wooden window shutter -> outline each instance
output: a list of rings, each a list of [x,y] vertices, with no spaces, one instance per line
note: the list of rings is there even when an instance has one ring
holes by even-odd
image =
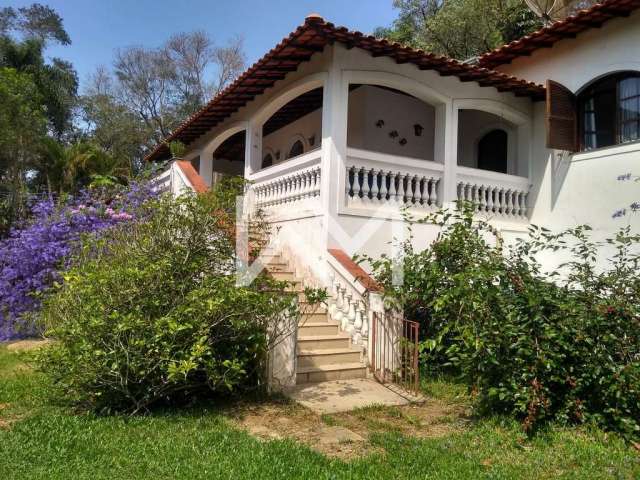
[[[562,85],[551,80],[547,80],[546,87],[546,122],[547,144],[548,148],[573,152],[578,151],[577,112],[577,107],[576,96],[568,89]]]

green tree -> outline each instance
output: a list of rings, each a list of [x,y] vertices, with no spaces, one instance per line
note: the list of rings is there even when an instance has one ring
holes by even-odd
[[[42,103],[39,90],[31,75],[10,68],[0,67],[0,194],[3,198],[4,205],[0,228],[4,230],[16,219],[24,215],[24,209],[28,176],[28,172],[38,163],[41,143],[46,134],[46,121],[44,107]]]
[[[93,142],[81,141],[69,146],[65,146],[50,138],[46,138],[42,144],[42,156],[46,161],[42,163],[46,166],[37,174],[43,176],[40,183],[46,183],[49,191],[61,192],[72,192],[89,185],[98,177],[103,179],[108,178],[114,182],[125,183],[127,178],[131,177],[131,170],[130,165],[126,158],[118,158],[114,157]]]
[[[66,45],[71,43],[70,37],[64,28],[62,18],[52,8],[36,3],[29,6],[16,9],[12,7],[5,7],[0,10],[0,35],[5,36],[9,36],[13,33],[23,37],[37,39],[45,44],[50,41]]]
[[[398,17],[390,28],[380,28],[376,30],[375,35],[435,53],[462,60],[466,60],[521,37],[542,26],[543,21],[533,13],[522,0],[394,0],[394,7],[400,11]]]
[[[100,67],[91,78],[86,87],[84,94],[80,98],[80,115],[85,125],[84,136],[99,146],[112,157],[124,163],[128,163],[130,170],[135,173],[139,172],[143,166],[143,158],[146,151],[145,147],[152,135],[146,123],[124,102],[120,101],[116,85],[108,72]]]

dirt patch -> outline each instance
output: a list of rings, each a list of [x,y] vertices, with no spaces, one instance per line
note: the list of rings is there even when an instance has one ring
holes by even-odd
[[[12,417],[7,414],[7,410],[9,409],[10,405],[9,403],[0,403],[0,429],[5,430],[9,430],[12,424],[16,422],[19,419],[16,417]]]
[[[29,351],[41,348],[46,345],[52,342],[50,339],[29,339],[27,340],[21,340],[9,342],[5,344],[8,351],[16,352]]]
[[[463,428],[468,421],[464,408],[445,404],[429,398],[424,404],[391,407],[373,406],[354,411],[327,415],[319,415],[300,405],[286,400],[257,404],[243,405],[232,409],[227,414],[232,422],[252,435],[264,441],[289,438],[305,444],[327,456],[348,459],[367,455],[374,452],[383,453],[370,443],[370,436],[375,433],[396,432],[409,437],[420,438],[445,436]]]

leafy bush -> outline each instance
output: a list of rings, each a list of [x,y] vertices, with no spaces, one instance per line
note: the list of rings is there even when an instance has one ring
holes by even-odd
[[[545,421],[583,422],[593,421],[631,437],[640,435],[640,274],[637,251],[640,236],[631,235],[627,227],[605,243],[615,251],[604,272],[596,268],[599,244],[590,240],[589,227],[579,227],[556,235],[532,226],[529,239],[504,252],[499,238],[490,243],[487,239],[495,233],[487,223],[473,221],[471,209],[463,208],[460,213],[441,212],[423,221],[435,222],[443,228],[436,241],[423,251],[415,251],[408,241],[404,247],[404,280],[398,287],[392,284],[393,258],[370,259],[376,276],[385,286],[388,299],[402,305],[406,317],[420,321],[422,341],[424,371],[459,375],[469,386],[480,413],[507,413],[522,419],[526,430],[532,430]],[[569,258],[553,273],[544,273],[537,259],[552,253]]]
[[[287,284],[260,277],[250,287],[237,287],[235,283],[234,237],[230,235],[234,220],[233,208],[238,183],[223,182],[212,194],[177,198],[164,197],[152,203],[153,214],[144,221],[131,223],[110,231],[98,241],[87,243],[75,267],[66,273],[62,289],[45,302],[41,318],[57,341],[40,359],[41,368],[51,375],[66,397],[84,407],[100,411],[140,412],[160,402],[178,402],[196,394],[231,393],[261,386],[267,349],[289,332],[280,328],[282,320],[297,318],[294,297],[284,292]]]
[[[145,184],[133,184],[125,188],[84,190],[77,195],[56,200],[52,197],[35,202],[31,207],[32,218],[26,224],[12,229],[7,238],[0,240],[0,341],[8,339],[33,335],[36,329],[31,316],[40,306],[42,295],[56,282],[61,280],[60,271],[68,267],[71,255],[83,234],[96,234],[109,228],[134,219],[145,201],[155,195]]]

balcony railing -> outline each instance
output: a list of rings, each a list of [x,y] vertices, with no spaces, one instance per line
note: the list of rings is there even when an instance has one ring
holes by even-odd
[[[321,150],[314,150],[298,157],[262,170],[250,176],[249,180],[253,182],[251,187],[255,196],[255,205],[260,208],[270,209],[274,213],[293,213],[285,211],[285,207],[295,204],[298,210],[310,207],[320,198],[321,172],[320,164]]]
[[[508,219],[526,219],[528,215],[528,197],[530,185],[527,178],[465,167],[457,167],[457,199],[462,201],[471,202],[476,212],[492,217],[498,217]]]
[[[370,151],[349,148],[348,152],[345,183],[346,207],[357,209],[377,209],[381,207],[389,207],[395,209],[399,207],[406,207],[419,210],[430,210],[440,204],[440,187],[443,169],[441,164],[430,161],[398,156],[388,155]]]
[[[443,204],[444,165],[436,162],[349,148],[343,176],[335,181],[341,181],[344,202],[339,206],[339,213],[384,217],[401,208],[406,208],[417,214],[434,210]],[[316,150],[252,174],[249,178],[257,207],[267,209],[277,217],[292,217],[311,210],[319,212],[321,191],[321,150]],[[451,171],[455,178],[455,199],[471,203],[477,213],[490,218],[522,221],[528,217],[528,198],[530,186],[528,178],[465,167],[457,166]]]

